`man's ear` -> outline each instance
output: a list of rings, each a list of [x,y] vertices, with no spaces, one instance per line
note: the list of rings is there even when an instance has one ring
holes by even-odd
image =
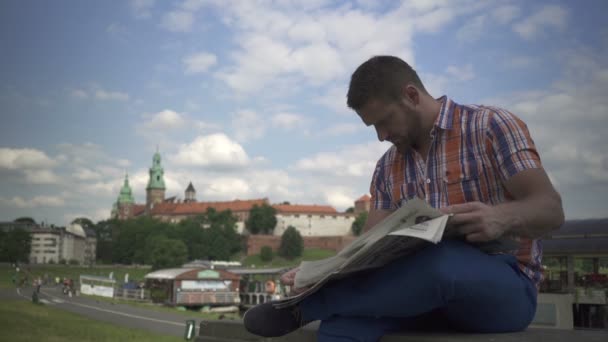
[[[414,107],[420,104],[420,93],[418,89],[414,86],[410,84],[406,85],[402,88],[402,97],[405,104]]]

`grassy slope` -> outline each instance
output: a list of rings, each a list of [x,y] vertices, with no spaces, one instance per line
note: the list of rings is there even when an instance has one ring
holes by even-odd
[[[57,276],[61,278],[66,277],[71,278],[75,281],[78,281],[80,275],[91,275],[108,277],[110,272],[114,272],[113,276],[117,281],[122,282],[127,272],[130,280],[142,280],[145,274],[150,272],[150,268],[129,268],[117,266],[107,267],[87,267],[60,265],[33,265],[29,267],[29,273],[36,277],[40,276],[41,278],[48,273],[49,279],[53,280]],[[12,287],[12,277],[15,273],[13,268],[9,265],[3,263],[0,267],[0,287]],[[24,265],[20,268],[27,270],[28,266]],[[24,276],[24,272],[20,272],[20,276]],[[31,283],[32,277],[29,278]]]
[[[145,331],[116,326],[103,322],[99,322],[74,314],[42,305],[36,305],[30,302],[18,300],[3,300],[0,310],[0,328],[2,340],[7,341],[90,341],[179,341],[183,338],[153,334]]]
[[[305,249],[302,256],[293,260],[288,260],[281,257],[275,254],[274,258],[269,262],[263,262],[261,259],[259,254],[246,257],[243,262],[243,266],[251,266],[255,265],[256,268],[288,267],[294,267],[300,264],[301,261],[304,260],[308,261],[317,260],[333,256],[337,253],[331,250],[317,249]]]

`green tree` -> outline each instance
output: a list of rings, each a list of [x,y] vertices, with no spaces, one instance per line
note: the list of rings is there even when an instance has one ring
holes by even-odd
[[[89,219],[85,217],[79,217],[73,220],[72,220],[71,224],[78,224],[85,228],[91,228],[95,226],[95,224]]]
[[[113,245],[112,235],[113,227],[117,224],[118,220],[113,219],[99,221],[91,227],[95,232],[97,241],[96,254],[96,258],[97,260],[107,264],[112,262],[112,243]]]
[[[345,212],[348,213],[354,213],[354,207],[351,207],[347,208]]]
[[[168,236],[168,234],[172,229],[172,225],[149,216],[145,216],[126,220],[115,221],[112,227],[112,261],[116,263],[130,264],[134,263],[145,264],[146,254],[146,240],[149,236],[158,235]]]
[[[302,255],[303,251],[303,239],[300,233],[293,226],[289,226],[285,231],[281,237],[281,243],[279,249],[279,255],[285,258],[289,259],[293,259]]]
[[[209,208],[204,215],[186,219],[177,224],[174,231],[168,237],[183,240],[188,249],[189,259],[225,260],[230,260],[231,257],[242,249],[242,238],[236,231],[238,219],[228,210],[218,212],[214,208]]]
[[[4,245],[5,261],[12,262],[28,262],[31,249],[31,237],[30,233],[20,228],[17,228],[10,231],[5,234],[5,241]]]
[[[276,214],[276,209],[269,205],[265,203],[260,206],[254,205],[250,211],[249,216],[245,224],[248,231],[252,234],[272,234],[277,223]]]
[[[174,239],[170,239],[163,237],[152,239],[150,239],[147,248],[150,248],[149,255],[148,263],[151,264],[153,270],[164,268],[179,267],[187,261],[188,257],[188,251],[186,245],[182,241]]]
[[[15,218],[14,222],[19,223],[26,223],[36,225],[36,221],[33,218],[29,217],[20,217],[16,219]]]
[[[364,227],[367,220],[368,214],[367,212],[361,212],[353,222],[351,226],[351,230],[355,236],[359,236],[362,232]]]
[[[272,261],[273,257],[274,257],[272,249],[270,246],[264,246],[261,248],[260,255],[261,261],[268,262]]]

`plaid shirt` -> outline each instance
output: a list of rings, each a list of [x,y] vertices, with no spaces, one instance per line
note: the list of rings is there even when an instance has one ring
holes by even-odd
[[[494,107],[470,105],[461,105],[444,96],[438,100],[443,103],[430,135],[431,143],[426,163],[421,155],[412,148],[402,154],[393,146],[381,157],[376,166],[370,189],[372,206],[377,209],[392,210],[396,209],[409,199],[416,197],[424,199],[433,207],[438,208],[474,201],[495,205],[513,199],[503,185],[509,178],[523,170],[541,167],[540,159],[525,123],[508,111]],[[541,241],[515,237],[519,242],[519,249],[511,252],[517,257],[521,269],[538,287],[542,279],[542,270],[541,266],[542,248]]]

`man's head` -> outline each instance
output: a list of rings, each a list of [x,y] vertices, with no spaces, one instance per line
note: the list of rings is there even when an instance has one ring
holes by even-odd
[[[405,89],[408,85],[412,85],[422,92],[427,93],[421,81],[416,72],[409,64],[397,57],[391,56],[375,56],[370,59],[359,66],[352,75],[347,96],[347,105],[354,110],[357,111],[363,107],[371,99],[388,102],[401,100]]]
[[[424,131],[425,119],[422,112],[425,108],[423,101],[430,97],[415,71],[405,62],[397,57],[389,56],[377,56],[370,59],[357,68],[352,76],[347,97],[347,103],[349,107],[355,110],[367,126],[374,126],[380,141],[390,141],[402,152],[421,143],[424,136],[429,136]]]

